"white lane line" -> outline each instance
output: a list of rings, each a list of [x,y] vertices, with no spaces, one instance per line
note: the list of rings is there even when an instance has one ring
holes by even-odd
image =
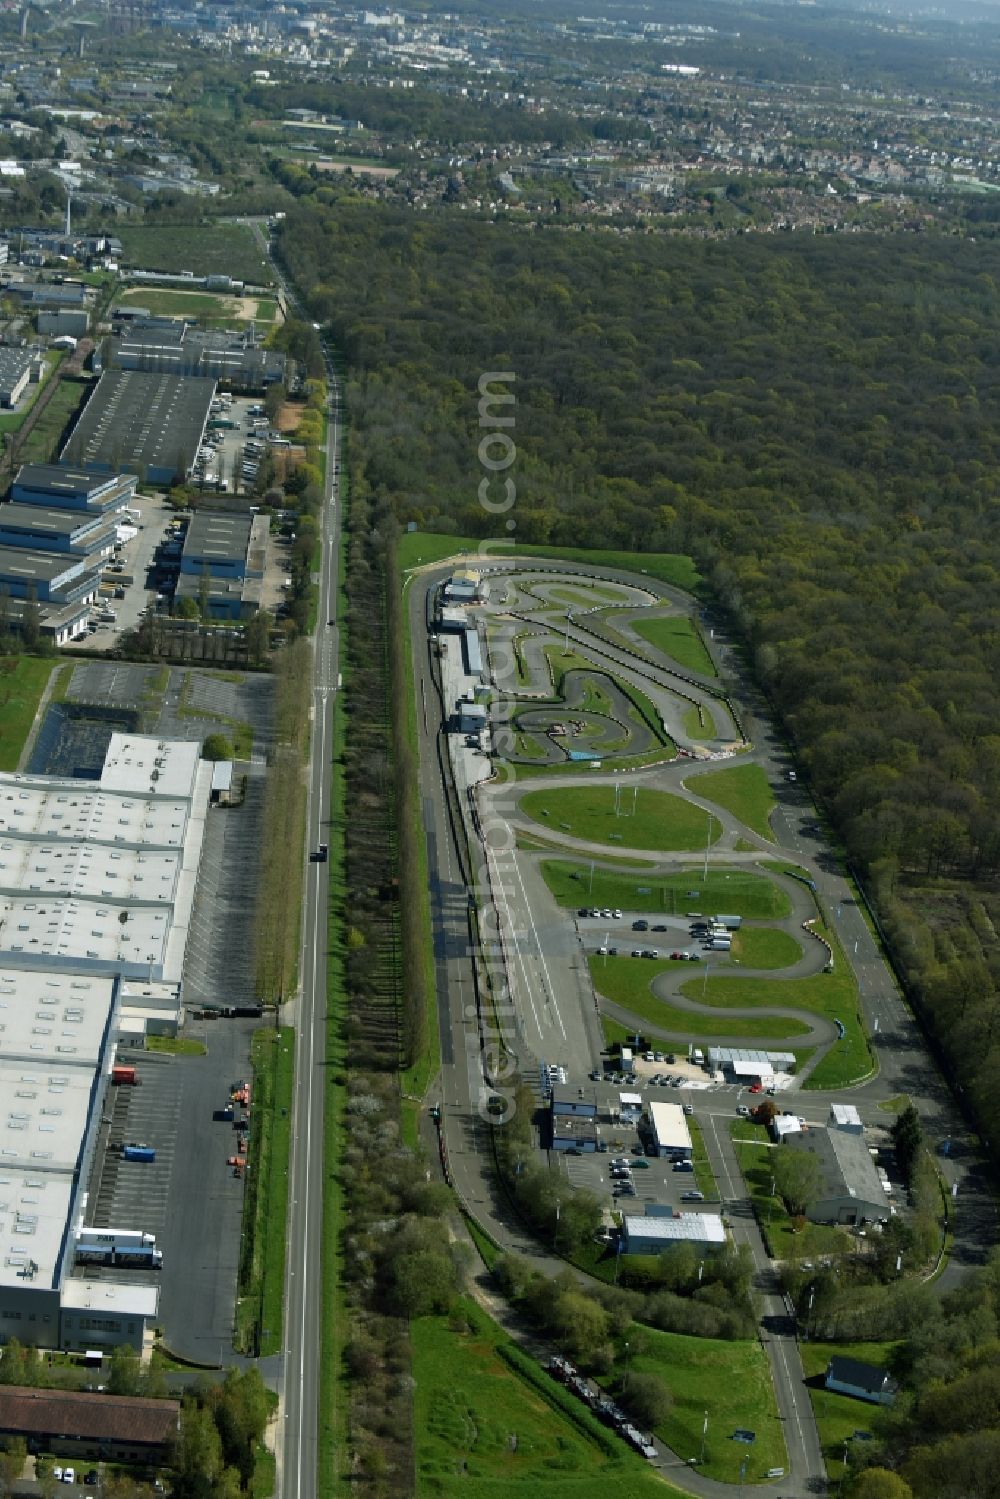
[[[549,972],[523,881],[519,861],[515,859],[514,866],[528,919],[534,939],[539,961],[543,971],[545,987],[560,1030],[564,1040],[568,1039],[567,1034],[551,982]]]

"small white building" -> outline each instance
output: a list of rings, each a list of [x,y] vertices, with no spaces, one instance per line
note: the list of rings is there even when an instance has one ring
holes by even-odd
[[[860,1135],[864,1132],[861,1118],[855,1105],[849,1104],[832,1103],[830,1107],[829,1126],[835,1129],[847,1131],[853,1134]]]
[[[690,1212],[667,1215],[651,1214],[644,1216],[625,1215],[623,1223],[623,1254],[656,1254],[676,1243],[686,1242],[707,1248],[722,1248],[726,1242],[726,1230],[718,1214]]]
[[[657,1155],[682,1155],[687,1159],[691,1159],[693,1148],[689,1127],[681,1105],[664,1102],[650,1102],[648,1109]]]
[[[619,1116],[624,1121],[637,1122],[641,1116],[642,1108],[642,1097],[640,1093],[622,1092],[619,1096]]]
[[[796,1135],[802,1132],[802,1119],[792,1114],[777,1114],[772,1121],[771,1128],[774,1139],[780,1144],[792,1135]]]

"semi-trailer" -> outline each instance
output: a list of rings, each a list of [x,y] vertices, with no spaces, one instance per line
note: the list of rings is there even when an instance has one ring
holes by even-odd
[[[135,1086],[139,1083],[135,1066],[123,1065],[116,1065],[112,1067],[111,1079],[112,1085],[128,1085]]]
[[[123,1247],[128,1246],[138,1246],[151,1247],[155,1245],[155,1235],[136,1230],[126,1230],[114,1228],[82,1227],[76,1233],[77,1242],[108,1245]]]
[[[118,1248],[112,1245],[77,1242],[75,1254],[76,1262],[80,1264],[98,1264],[128,1267],[162,1268],[162,1252],[152,1246],[137,1246]]]

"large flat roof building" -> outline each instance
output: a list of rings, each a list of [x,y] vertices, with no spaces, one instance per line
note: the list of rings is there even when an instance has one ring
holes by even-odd
[[[689,1128],[681,1105],[664,1102],[649,1102],[648,1109],[656,1150],[659,1155],[682,1155],[687,1159],[693,1154],[693,1147]]]
[[[260,391],[285,379],[287,357],[282,351],[266,348],[246,330],[200,330],[181,320],[133,319],[108,341],[105,357],[110,369],[160,372],[192,377],[207,376],[235,389],[246,391]]]
[[[98,467],[62,462],[57,464],[25,464],[19,470],[12,489],[11,498],[13,502],[104,514],[116,513],[127,507],[136,491],[136,475],[122,475],[107,467]]]
[[[62,454],[67,461],[130,470],[152,483],[170,484],[183,480],[191,471],[205,432],[216,384],[215,379],[118,370],[103,373]]]
[[[808,1131],[789,1136],[782,1147],[808,1153],[817,1161],[819,1168],[819,1188],[814,1201],[807,1206],[806,1215],[813,1222],[859,1226],[865,1222],[886,1222],[890,1216],[889,1202],[863,1136],[846,1130],[811,1127]]]
[[[626,1215],[623,1224],[623,1254],[656,1254],[676,1243],[692,1243],[699,1246],[718,1248],[726,1244],[726,1230],[718,1213],[678,1213],[650,1214],[639,1216]]]
[[[116,538],[116,525],[112,517],[75,510],[13,502],[0,506],[0,546],[47,550],[85,559],[92,557],[96,559],[111,552]]]
[[[10,597],[62,604],[90,601],[98,593],[99,575],[94,566],[88,566],[82,558],[51,550],[27,549],[0,545],[0,587],[5,589]]]
[[[241,513],[198,510],[192,517],[184,542],[175,599],[190,598],[201,604],[204,597],[210,617],[236,619],[252,617],[261,607],[263,581],[269,545],[269,523],[266,516]]]
[[[87,1194],[117,1045],[132,1043],[147,1024],[161,1031],[180,1004],[182,970],[211,785],[211,765],[200,760],[198,745],[126,733],[112,735],[99,781],[16,774],[0,774],[0,1139],[0,1343],[15,1334],[22,1342],[71,1348],[107,1347],[124,1341],[140,1348],[146,1326],[155,1320],[158,1292],[155,1283],[133,1278],[99,1278],[74,1264],[77,1229],[90,1220]]]

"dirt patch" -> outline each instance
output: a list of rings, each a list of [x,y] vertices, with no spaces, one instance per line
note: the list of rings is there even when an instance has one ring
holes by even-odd
[[[303,404],[286,402],[279,409],[276,420],[277,429],[283,433],[293,431],[297,426],[306,408]]]
[[[351,162],[326,159],[320,159],[314,163],[318,170],[328,172],[341,174],[349,171],[355,175],[390,180],[396,177],[399,172],[399,168],[389,168]]]

